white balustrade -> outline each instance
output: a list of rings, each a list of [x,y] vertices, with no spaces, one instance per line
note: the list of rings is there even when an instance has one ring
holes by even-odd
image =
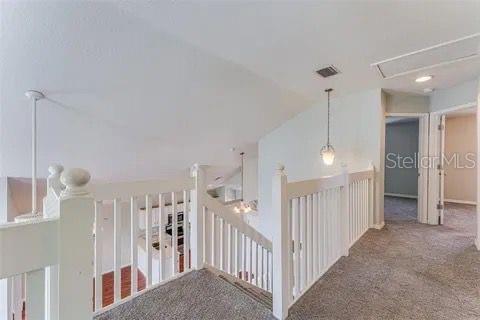
[[[188,196],[195,185],[195,178],[169,180],[167,181],[145,181],[98,184],[93,185],[89,188],[95,200],[95,226],[94,230],[95,240],[95,314],[101,313],[126,301],[139,294],[139,290],[150,289],[179,274],[190,270],[190,243],[189,212],[191,207]],[[103,296],[103,289],[106,284],[102,280],[109,272],[113,272],[113,301],[106,301]],[[129,293],[125,297],[125,286],[129,286],[126,279],[121,279],[128,274],[131,282]],[[113,223],[108,227],[105,222],[113,218]],[[183,249],[178,243],[183,235]],[[166,229],[170,219],[171,230]],[[111,259],[112,269],[107,268]],[[145,287],[138,279],[144,279]],[[178,230],[184,230],[181,236]],[[183,220],[178,218],[183,215]]]
[[[274,220],[273,262],[275,266],[274,274],[273,307],[274,315],[281,320],[288,316],[288,307],[297,301],[342,255],[348,255],[348,249],[370,228],[373,215],[373,182],[374,174],[373,167],[363,171],[350,173],[344,168],[342,174],[311,180],[288,183],[283,166],[279,166],[273,181],[272,197]]]
[[[204,254],[204,263],[210,266],[230,274],[233,276],[248,282],[265,290],[271,291],[272,272],[267,263],[268,258],[272,251],[272,243],[252,227],[243,221],[241,217],[230,208],[224,205],[206,193],[203,198],[203,212],[204,234],[203,242]]]
[[[0,260],[0,279],[25,274],[25,301],[26,309],[29,319],[47,319],[51,320],[64,319],[90,319],[92,314],[92,267],[91,263],[93,259],[92,230],[94,215],[94,203],[85,186],[90,181],[90,175],[83,169],[72,169],[64,171],[62,166],[52,166],[49,170],[51,174],[47,180],[48,188],[43,218],[38,218],[17,223],[9,223],[0,225],[0,256],[9,258]],[[28,254],[18,254],[18,252],[28,252]],[[18,287],[12,289],[17,291],[22,289]],[[15,307],[17,316],[20,311]],[[11,292],[17,296],[19,292]]]
[[[167,181],[153,181],[101,184],[86,186],[90,178],[89,172],[79,169],[64,170],[60,165],[50,166],[47,195],[44,201],[44,218],[30,221],[0,225],[0,247],[2,256],[17,259],[0,259],[0,279],[25,274],[27,290],[26,303],[30,317],[41,319],[88,319],[140,294],[139,290],[148,290],[193,269],[200,269],[208,265],[273,293],[273,314],[283,320],[288,314],[288,308],[298,299],[343,255],[348,255],[348,249],[372,226],[374,173],[373,167],[357,172],[349,172],[344,168],[342,174],[306,181],[288,182],[283,166],[279,166],[273,182],[272,198],[274,238],[273,243],[249,225],[235,212],[207,194],[204,167],[196,165],[192,168],[190,178]],[[103,295],[106,276],[113,278],[113,301],[107,301]],[[129,274],[131,281],[128,297],[122,296],[122,278]],[[33,253],[28,255],[17,255],[21,251]],[[94,279],[94,290],[92,290],[92,275]]]

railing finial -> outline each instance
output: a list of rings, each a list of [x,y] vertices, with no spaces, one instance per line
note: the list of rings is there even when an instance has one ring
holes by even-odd
[[[64,169],[64,167],[62,165],[58,164],[53,164],[49,166],[48,170],[50,174],[49,178],[50,177],[53,177],[60,176]]]
[[[190,169],[190,173],[191,177],[196,177],[199,167],[199,165],[200,164],[196,163],[192,165]]]
[[[80,168],[73,168],[65,171],[61,174],[60,181],[64,184],[66,188],[62,191],[61,196],[64,197],[83,196],[88,195],[88,190],[87,192],[86,186],[90,180],[91,177],[88,171]]]

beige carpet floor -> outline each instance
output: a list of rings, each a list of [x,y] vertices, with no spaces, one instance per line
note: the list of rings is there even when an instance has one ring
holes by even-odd
[[[423,225],[416,223],[411,211],[417,204],[408,200],[390,199],[387,203],[388,220],[383,230],[370,230],[351,248],[349,256],[340,259],[291,309],[289,319],[329,319],[354,320],[371,319],[386,320],[407,319],[416,320],[429,319],[433,320],[480,319],[480,255],[474,247],[475,211],[473,206],[457,205],[448,205],[445,214],[445,226]],[[96,318],[97,320],[168,319],[272,319],[271,312],[263,305],[233,286],[206,270],[194,272],[151,291],[119,307]]]
[[[402,211],[401,207],[410,212],[414,205],[412,200],[393,199],[387,202],[388,220],[383,230],[369,230],[352,248],[348,257],[342,258],[291,308],[289,319],[340,319],[344,320],[379,319],[410,319],[414,320],[429,319],[433,320],[480,319],[480,255],[474,247],[475,217],[475,210],[474,206],[458,205],[447,205],[445,213],[445,224],[441,226],[432,226],[419,224]],[[394,209],[388,205],[395,205]]]

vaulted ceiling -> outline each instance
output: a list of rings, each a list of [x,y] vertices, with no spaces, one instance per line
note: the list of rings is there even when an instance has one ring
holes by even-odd
[[[251,151],[260,137],[322,98],[324,87],[334,87],[338,95],[375,87],[422,93],[423,87],[413,83],[415,75],[382,81],[371,63],[480,31],[480,2],[347,2],[282,2],[204,1],[200,2],[154,1],[111,2],[3,1],[0,5],[1,22],[0,93],[1,119],[1,175],[28,176],[30,172],[30,109],[23,92],[29,89],[42,90],[48,98],[39,102],[39,168],[44,176],[49,163],[55,162],[88,168],[95,179],[114,180],[166,177],[181,174],[194,162],[214,165],[219,173],[229,171],[238,161],[238,157],[229,150],[231,146]],[[432,86],[443,88],[480,75],[480,62],[474,60],[437,70]],[[335,64],[342,73],[330,79],[322,79],[313,71],[327,64]]]

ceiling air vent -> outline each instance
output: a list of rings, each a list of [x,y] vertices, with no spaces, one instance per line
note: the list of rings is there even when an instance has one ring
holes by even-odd
[[[316,71],[318,74],[325,78],[335,75],[339,73],[339,71],[335,66],[331,65]]]

